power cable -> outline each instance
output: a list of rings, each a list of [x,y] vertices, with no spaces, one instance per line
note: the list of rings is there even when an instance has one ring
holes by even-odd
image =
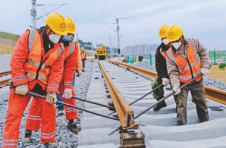
[[[25,19],[31,20],[31,19],[21,16],[9,11],[2,8],[0,8],[1,9],[5,11],[15,15]]]
[[[73,18],[77,25],[80,29],[85,37],[86,39],[86,36],[82,29],[81,28],[78,24],[78,23],[75,18],[69,7],[66,5],[68,8],[68,9],[73,17]],[[64,0],[65,4],[67,2]]]
[[[45,14],[41,16],[36,19],[37,20],[50,13],[63,6],[65,5],[63,3],[62,5],[54,9],[49,12],[48,12]]]

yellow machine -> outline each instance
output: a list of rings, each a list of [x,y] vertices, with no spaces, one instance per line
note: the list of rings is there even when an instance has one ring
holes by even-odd
[[[106,56],[105,58],[106,54],[106,46],[102,45],[102,47],[97,47],[96,52],[96,53],[95,57],[96,59],[98,54],[99,60],[105,60]]]

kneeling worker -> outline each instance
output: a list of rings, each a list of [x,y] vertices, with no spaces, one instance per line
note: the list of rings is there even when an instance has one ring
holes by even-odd
[[[167,34],[167,41],[171,43],[172,46],[170,48],[167,52],[167,68],[171,84],[175,92],[178,96],[179,103],[177,107],[177,125],[183,125],[187,124],[187,116],[186,109],[188,92],[191,91],[191,93],[193,100],[196,105],[197,112],[200,122],[204,122],[209,120],[208,108],[205,96],[205,91],[203,83],[203,78],[201,77],[197,79],[190,84],[186,86],[181,89],[179,87],[193,79],[202,73],[203,75],[207,75],[209,72],[209,57],[207,49],[200,43],[192,38],[184,38],[182,29],[178,25],[173,25],[168,29]],[[199,60],[200,57],[200,62]]]

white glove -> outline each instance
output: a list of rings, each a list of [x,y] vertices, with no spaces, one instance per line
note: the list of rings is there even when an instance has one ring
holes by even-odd
[[[70,99],[72,96],[72,89],[67,89],[67,87],[64,91],[63,97],[67,99]]]
[[[55,92],[48,92],[47,95],[46,101],[51,104],[56,104],[57,100],[57,97]]]
[[[204,75],[206,75],[210,72],[208,68],[200,68],[201,73]]]
[[[169,84],[169,79],[165,78],[162,78],[162,84],[165,86]]]
[[[80,77],[82,75],[82,71],[81,69],[77,72],[79,73],[75,76]]]
[[[174,95],[176,95],[180,93],[181,92],[181,88],[180,90],[179,86],[175,85],[173,88],[174,93],[175,91]]]
[[[21,95],[26,95],[29,90],[27,86],[27,84],[23,84],[23,85],[16,86],[15,91],[16,94]]]

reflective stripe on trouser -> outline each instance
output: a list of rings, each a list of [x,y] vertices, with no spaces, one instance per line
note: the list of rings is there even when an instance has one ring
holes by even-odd
[[[55,137],[56,119],[56,110],[54,104],[51,104],[45,101],[45,99],[37,98],[35,96],[35,99],[32,99],[31,105],[30,105],[28,113],[28,117],[32,117],[31,116],[35,117],[42,116],[41,121],[39,120],[35,120],[38,118],[32,118],[34,119],[29,118],[27,119],[25,128],[29,130],[38,130],[41,123],[41,137],[42,143],[46,143],[50,142],[55,141]]]
[[[19,134],[20,124],[24,111],[31,97],[31,95],[26,95],[22,96],[15,94],[14,90],[10,88],[10,94],[8,104],[7,116],[5,122],[3,139],[2,148],[15,148],[17,147],[16,142],[19,138]],[[56,123],[56,113],[54,105],[47,103],[44,99],[36,97],[35,98],[41,106],[43,114],[42,113],[42,118],[41,123],[42,127],[41,132],[44,133],[51,133],[55,131]],[[48,142],[55,141],[55,136],[54,136],[50,138],[42,138],[41,136],[42,143],[46,143]]]
[[[159,88],[153,92],[153,94],[154,98],[158,101],[164,97],[164,91],[163,86]],[[161,81],[157,75],[156,77],[152,83],[151,86],[152,84],[152,89],[153,89],[162,84],[162,79]],[[176,104],[178,105],[179,101],[178,100],[178,95],[174,95],[174,99]]]
[[[39,108],[39,104],[37,100],[34,98],[33,98],[29,108],[27,119],[26,123],[26,127],[24,127],[28,130],[36,131],[39,130],[41,122],[41,109]]]
[[[183,125],[187,124],[187,113],[186,109],[187,103],[187,98],[189,90],[191,91],[191,93],[193,100],[196,105],[196,108],[199,119],[200,122],[204,122],[209,120],[208,109],[207,102],[206,102],[204,85],[203,84],[203,80],[199,80],[201,81],[193,83],[189,85],[188,85],[181,89],[181,93],[178,94],[178,98],[179,102],[177,109],[177,125]]]
[[[64,106],[65,109],[66,119],[67,120],[77,119],[78,118],[77,111],[77,110],[68,106]],[[63,101],[64,102],[70,104],[74,106],[76,106],[76,100],[71,98],[72,99],[65,99],[61,94],[61,97]]]

